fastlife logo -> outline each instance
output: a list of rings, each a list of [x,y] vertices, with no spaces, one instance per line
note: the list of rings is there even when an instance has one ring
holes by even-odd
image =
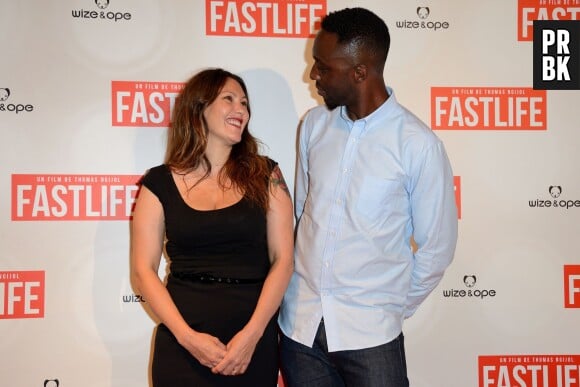
[[[273,37],[294,38],[306,38],[313,37],[319,29],[321,20],[326,14],[326,0],[263,0],[259,1],[249,0],[206,0],[206,35],[211,36]]]
[[[141,175],[95,175],[61,174],[12,174],[12,221],[59,221],[70,220],[74,221],[109,220],[130,220],[138,192]]]
[[[125,81],[111,81],[112,103],[112,126],[139,127],[168,127],[170,123],[170,119],[176,99],[184,86],[184,83],[169,82]]]
[[[454,86],[452,87],[431,87],[431,129],[436,130],[547,130],[547,95],[545,90],[534,90],[529,87],[478,87]]]
[[[580,374],[580,355],[576,354],[507,354],[503,355],[486,355],[478,357],[479,387],[577,387]]]
[[[45,271],[0,271],[0,319],[44,318],[45,283]]]
[[[565,304],[565,308],[580,308],[580,265],[564,265],[564,282]]]
[[[580,90],[580,20],[535,20],[533,26],[533,88],[537,90]]]

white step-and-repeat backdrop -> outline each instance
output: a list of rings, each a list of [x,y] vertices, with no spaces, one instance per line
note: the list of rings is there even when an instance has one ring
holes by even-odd
[[[265,143],[264,152],[278,161],[292,189],[297,124],[307,109],[321,102],[309,78],[313,28],[326,12],[345,7],[362,6],[373,10],[388,23],[393,41],[384,76],[401,102],[428,123],[444,141],[454,168],[460,229],[456,258],[439,287],[405,327],[410,382],[413,387],[575,387],[580,380],[580,90],[533,90],[533,19],[580,19],[580,0],[404,0],[256,0],[70,0],[64,1],[0,0],[0,385],[15,387],[146,387],[153,320],[147,312],[147,302],[131,288],[129,277],[129,219],[140,175],[163,160],[167,122],[176,96],[185,80],[203,68],[220,66],[239,74],[247,81],[253,112],[251,131]]]

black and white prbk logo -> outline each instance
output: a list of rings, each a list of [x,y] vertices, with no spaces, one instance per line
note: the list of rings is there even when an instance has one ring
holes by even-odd
[[[580,20],[534,20],[533,25],[533,88],[541,90],[580,90]]]

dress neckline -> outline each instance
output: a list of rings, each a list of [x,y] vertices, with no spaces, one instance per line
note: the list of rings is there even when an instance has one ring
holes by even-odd
[[[198,209],[191,206],[186,202],[181,193],[176,183],[171,170],[167,164],[163,164],[168,174],[169,180],[170,178],[172,188],[179,198],[180,202],[186,207],[193,211],[203,213],[207,213],[226,210],[233,208],[241,204],[245,200],[245,195],[242,195],[241,199],[227,206],[214,209],[204,210]]]

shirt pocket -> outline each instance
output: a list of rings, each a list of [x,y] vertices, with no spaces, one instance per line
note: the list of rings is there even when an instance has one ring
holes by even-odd
[[[385,179],[372,176],[366,176],[361,185],[356,206],[358,213],[366,219],[374,222],[379,219],[385,219],[389,217],[393,214],[402,210],[402,199],[405,197],[404,188],[401,182],[397,180]]]

